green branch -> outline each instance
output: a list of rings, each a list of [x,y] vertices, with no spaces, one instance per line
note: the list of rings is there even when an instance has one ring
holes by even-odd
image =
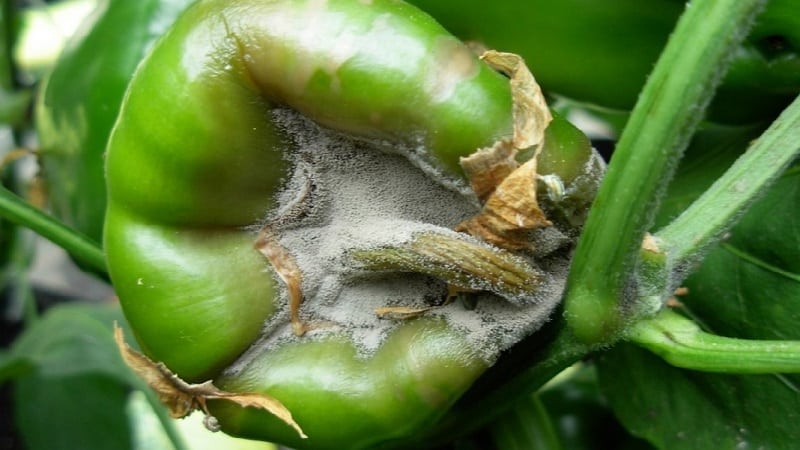
[[[630,330],[629,340],[657,354],[673,366],[702,371],[743,374],[793,373],[800,373],[800,341],[768,340],[752,340],[724,337],[704,332],[695,322],[669,310],[665,310],[653,318],[639,322]]]
[[[658,202],[714,91],[727,66],[730,56],[747,33],[754,18],[764,2],[759,0],[693,0],[687,7],[645,86],[640,98],[622,135],[603,183],[598,193],[576,251],[568,283],[565,304],[567,317],[575,335],[586,342],[605,343],[614,339],[625,322],[623,309],[636,311],[638,298],[625,300],[625,293],[629,291],[629,275],[635,271],[641,243],[646,230],[650,228]]]
[[[28,228],[62,248],[69,253],[77,260],[102,273],[107,273],[104,253],[98,244],[29,204],[4,187],[0,187],[0,216],[14,223]]]
[[[800,96],[777,118],[770,127],[710,188],[676,219],[657,234],[666,247],[674,264],[685,266],[699,260],[704,250],[734,224],[741,214],[774,179],[778,177],[800,152]]]

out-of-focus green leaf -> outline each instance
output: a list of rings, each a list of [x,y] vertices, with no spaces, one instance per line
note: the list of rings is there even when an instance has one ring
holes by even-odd
[[[795,448],[800,437],[800,377],[793,375],[723,375],[702,373],[674,368],[648,352],[628,345],[619,345],[600,358],[599,371],[601,384],[615,411],[627,428],[662,448],[675,449],[719,448],[755,448],[786,449]],[[685,282],[690,295],[681,298],[689,312],[712,332],[726,336],[754,339],[800,339],[800,190],[800,170],[796,167],[788,170],[765,195],[753,205],[723,243],[712,249],[700,266]],[[710,145],[707,155],[694,153],[674,181],[662,218],[674,213],[677,205],[695,198],[709,181],[709,176],[719,172],[727,155],[724,150],[730,144]]]
[[[16,36],[12,51],[19,77],[28,85],[42,79],[51,70],[67,41],[73,34],[77,33],[84,19],[90,15],[98,6],[99,0],[61,0],[54,2],[28,2],[33,4],[17,12],[14,23]]]
[[[752,339],[800,339],[800,166],[795,166],[788,171],[765,196],[756,203],[731,232],[729,237],[708,255],[700,268],[685,282],[690,291],[686,302],[694,313],[700,317],[710,330],[719,334]],[[796,383],[800,384],[800,378],[795,378]]]
[[[140,389],[152,407],[174,448],[179,450],[184,448],[165,409],[161,406],[155,395],[123,362],[113,338],[112,327],[114,320],[125,326],[119,306],[75,303],[58,305],[49,310],[20,336],[8,352],[0,355],[0,379],[13,377],[15,418],[27,445],[30,449],[77,448],[97,449],[104,448],[125,449],[134,446],[132,418],[128,412],[129,396],[134,389]]]
[[[630,344],[620,344],[599,359],[600,381],[618,417],[630,431],[647,439],[659,448],[673,450],[720,449],[794,449],[800,440],[800,392],[783,378],[772,375],[715,375],[673,368],[653,354]]]
[[[647,442],[630,435],[616,418],[606,400],[599,391],[594,365],[587,365],[576,369],[567,379],[558,381],[545,387],[538,395],[549,414],[564,449],[573,450],[592,450],[598,448],[598,443],[602,442],[604,447],[618,449],[652,449]]]
[[[538,449],[545,450],[559,450],[563,448],[556,433],[551,419],[538,396],[529,395],[522,398],[508,411],[502,415],[489,427],[494,447],[498,449],[517,450]]]
[[[118,355],[110,330],[114,319],[121,320],[119,308],[109,306],[65,304],[51,309],[20,336],[12,347],[10,357],[15,360],[17,366],[24,365],[27,372],[17,371],[14,381],[14,417],[27,447],[33,450],[40,449],[108,448],[121,449],[131,448],[131,434],[125,410],[133,376]]]
[[[15,420],[30,450],[114,449],[124,450],[132,448],[132,440],[125,409],[129,391],[127,387],[111,377],[97,374],[85,374],[54,377],[39,374],[19,379],[16,383],[14,392]]]
[[[0,87],[0,124],[8,124],[15,125],[21,123],[25,117],[32,98],[30,90],[21,90],[14,92],[9,92]]]
[[[54,307],[18,338],[12,350],[14,354],[21,358],[25,358],[34,364],[39,375],[45,377],[61,377],[91,374],[95,375],[102,374],[127,383],[132,382],[131,373],[120,357],[111,333],[111,326],[114,320],[123,321],[119,308],[108,306],[95,306],[71,304]]]
[[[756,139],[764,127],[758,126],[736,127],[707,124],[694,137],[677,171],[675,178],[669,185],[668,194],[662,202],[656,220],[656,229],[667,224],[684,210],[706,190],[718,177],[722,175],[741,153],[745,151],[751,140]]]
[[[11,378],[15,377],[28,371],[33,367],[27,359],[12,355],[7,352],[2,352],[0,355],[0,384]]]

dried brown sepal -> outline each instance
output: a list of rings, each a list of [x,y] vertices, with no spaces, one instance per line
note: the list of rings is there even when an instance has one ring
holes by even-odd
[[[460,164],[474,192],[483,204],[506,177],[518,168],[519,164],[516,160],[517,150],[510,140],[499,140],[491,147],[482,148],[468,156],[460,159]]]
[[[302,272],[292,256],[279,242],[276,235],[272,231],[270,227],[264,226],[261,230],[255,244],[255,248],[267,259],[283,282],[287,287],[289,295],[290,318],[294,334],[298,336],[302,336],[309,330],[309,326],[300,319],[299,310],[303,300],[302,285]]]
[[[507,53],[490,50],[485,52],[481,57],[489,66],[503,73],[509,77],[513,103],[514,134],[513,139],[514,146],[519,149],[524,149],[534,146],[540,146],[544,142],[545,130],[551,121],[552,116],[540,87],[521,56],[511,53]]]
[[[689,291],[687,287],[677,287],[673,293],[673,296],[669,297],[665,303],[667,307],[672,308],[682,308],[686,306],[677,298],[679,297],[688,295]]]
[[[663,253],[660,247],[658,238],[653,235],[649,233],[645,233],[645,235],[643,239],[641,248],[646,251],[656,254],[660,254]]]
[[[481,149],[460,161],[473,190],[483,203],[483,208],[480,213],[456,226],[457,231],[465,232],[497,246],[513,250],[530,249],[529,232],[534,229],[552,225],[538,205],[537,196],[537,155],[544,141],[545,130],[553,119],[540,88],[521,57],[515,54],[487,51],[480,57],[494,68],[509,76],[513,101],[514,133],[512,140],[499,140],[492,147]],[[538,146],[533,157],[520,166],[516,160],[518,150]]]
[[[397,306],[399,307],[386,307],[376,308],[375,311],[376,315],[381,319],[400,320],[408,320],[421,316],[435,307],[420,307],[418,308]]]
[[[529,241],[528,234],[531,230],[552,225],[538,205],[536,188],[537,184],[536,159],[530,159],[507,176],[493,192],[486,201],[480,213],[454,227],[456,231],[465,232],[499,247],[513,250],[530,249],[531,245]]]
[[[162,363],[156,363],[143,354],[134,350],[125,342],[122,329],[114,322],[114,337],[125,363],[156,392],[159,398],[167,407],[172,417],[177,418],[185,417],[195,410],[201,410],[206,416],[204,422],[211,431],[218,431],[219,427],[215,418],[210,414],[205,402],[210,399],[221,399],[233,402],[243,407],[252,407],[266,410],[296,430],[303,439],[307,437],[299,426],[293,419],[290,411],[276,399],[265,394],[253,393],[234,393],[223,391],[214,386],[211,380],[198,384],[191,384],[186,382],[171,371]]]
[[[679,300],[675,297],[669,297],[665,303],[667,307],[672,308],[682,308],[686,305]]]

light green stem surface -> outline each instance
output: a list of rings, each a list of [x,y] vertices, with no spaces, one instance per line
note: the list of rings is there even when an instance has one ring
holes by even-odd
[[[670,310],[665,310],[653,318],[639,322],[630,331],[629,340],[657,354],[673,366],[701,371],[743,374],[800,373],[800,341],[768,340],[752,340],[732,338],[715,335],[705,332],[694,322]]]
[[[106,273],[105,256],[100,246],[81,234],[29,204],[4,187],[0,187],[0,216],[12,222],[30,229],[62,248],[82,263],[101,273]]]
[[[779,176],[800,152],[800,97],[798,97],[778,118],[762,136],[752,144],[748,151],[737,160],[727,172],[712,185],[709,189],[675,220],[660,231],[657,235],[665,245],[674,264],[685,266],[694,262],[701,256],[701,251],[706,248],[735,223],[741,214],[766,186]]]
[[[635,315],[638,299],[624,298],[630,283],[629,276],[635,270],[644,233],[651,225],[658,202],[716,87],[726,68],[730,55],[745,36],[755,16],[765,2],[758,0],[694,0],[688,5],[646,85],[619,142],[595,201],[579,243],[568,282],[565,307],[570,326],[577,337],[585,341],[601,344],[612,341],[619,333],[625,321],[623,309]]]

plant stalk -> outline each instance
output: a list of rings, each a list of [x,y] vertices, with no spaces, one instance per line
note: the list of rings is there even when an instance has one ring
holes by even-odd
[[[704,332],[696,323],[670,310],[665,310],[654,317],[637,323],[630,331],[629,340],[657,354],[673,366],[688,369],[712,372],[746,374],[800,373],[800,341],[778,340],[753,340],[724,337]]]
[[[589,343],[604,344],[617,338],[625,322],[626,314],[636,314],[639,298],[626,298],[626,293],[633,292],[629,275],[635,273],[641,243],[645,233],[652,225],[654,213],[678,162],[728,65],[729,57],[741,42],[764,2],[760,0],[692,0],[687,7],[645,86],[622,135],[590,213],[575,254],[565,296],[565,313],[576,337]]]
[[[792,103],[731,167],[699,198],[677,218],[657,233],[658,238],[665,243],[674,265],[686,267],[700,259],[704,250],[717,240],[734,224],[741,214],[760,194],[769,185],[778,177],[800,152],[800,95]]]
[[[67,226],[26,202],[5,187],[0,187],[0,216],[5,218],[14,223],[28,228],[62,248],[70,254],[77,260],[102,273],[107,273],[104,253],[99,245],[77,231]]]

